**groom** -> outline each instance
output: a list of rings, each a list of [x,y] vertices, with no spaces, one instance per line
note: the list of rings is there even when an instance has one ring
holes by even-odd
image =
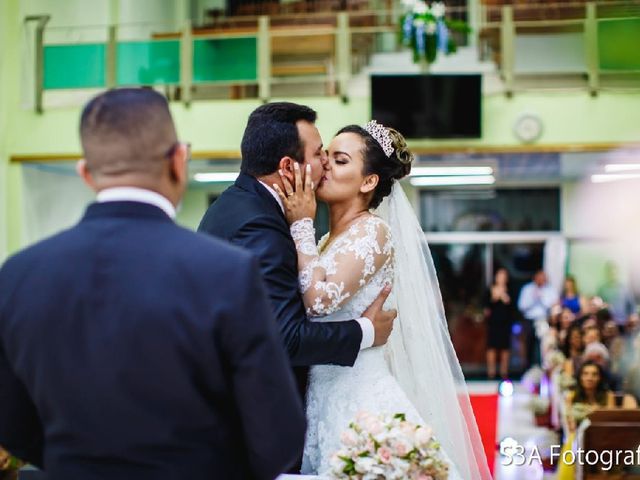
[[[209,208],[201,222],[199,230],[230,241],[253,252],[259,260],[261,270],[286,349],[295,372],[301,394],[304,398],[308,366],[319,364],[353,365],[361,349],[386,343],[396,315],[396,311],[381,311],[390,289],[383,291],[361,318],[343,322],[312,322],[307,319],[298,284],[297,252],[286,222],[281,201],[271,186],[276,184],[283,188],[278,172],[281,169],[293,184],[294,162],[298,162],[303,172],[309,164],[314,185],[319,185],[328,163],[319,133],[315,125],[316,112],[306,106],[285,102],[276,102],[260,106],[250,116],[242,139],[241,150],[242,155],[241,172],[234,185],[228,188]]]

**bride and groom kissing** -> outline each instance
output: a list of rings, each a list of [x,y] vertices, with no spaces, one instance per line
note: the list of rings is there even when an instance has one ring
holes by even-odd
[[[317,113],[307,106],[279,101],[258,107],[249,117],[241,145],[242,160],[240,177],[209,207],[198,229],[251,251],[258,258],[262,277],[306,408],[307,428],[301,471],[306,474],[329,474],[333,456],[340,447],[341,434],[359,413],[390,414],[401,412],[416,424],[429,424],[442,446],[451,479],[481,479],[490,478],[462,373],[450,340],[432,260],[421,229],[398,180],[409,174],[413,157],[401,133],[372,121],[363,126],[351,125],[340,129],[326,150],[315,124]],[[316,213],[316,199],[328,204],[330,229],[317,245],[313,221]],[[395,332],[392,324],[399,311]]]
[[[490,479],[461,370],[451,343],[429,249],[415,215],[397,180],[408,174],[412,156],[400,134],[375,123],[343,128],[325,151],[315,125],[316,113],[307,107],[286,103],[265,104],[251,113],[242,142],[242,173],[206,212],[198,234],[175,225],[176,210],[188,184],[188,146],[179,141],[166,98],[151,89],[116,89],[99,94],[84,107],[79,123],[84,158],[76,165],[79,176],[98,195],[77,224],[8,258],[0,272],[0,448],[44,470],[48,479],[272,479],[294,463],[305,448],[299,472],[325,474],[340,443],[340,435],[359,412],[404,414],[411,422],[431,426],[449,466],[449,479]],[[331,230],[317,247],[313,225],[316,197],[329,205]]]

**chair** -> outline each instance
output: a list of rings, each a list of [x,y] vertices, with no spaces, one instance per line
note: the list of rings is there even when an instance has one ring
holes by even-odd
[[[636,452],[640,445],[640,409],[628,410],[607,408],[594,411],[589,416],[590,425],[585,429],[582,441],[579,446],[585,451],[595,451],[600,452],[608,450],[619,451],[631,451]],[[586,465],[582,468],[578,468],[576,478],[580,480],[598,480],[602,479],[613,480],[619,479],[630,480],[640,480],[640,473],[625,472],[615,467],[610,471],[593,471],[593,467]],[[621,461],[625,456],[621,456]]]

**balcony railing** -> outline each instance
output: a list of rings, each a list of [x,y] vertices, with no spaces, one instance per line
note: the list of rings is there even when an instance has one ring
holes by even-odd
[[[399,8],[390,10],[331,11],[222,18],[209,28],[194,28],[188,21],[179,32],[166,28],[158,32],[147,25],[114,25],[68,29],[57,27],[47,28],[47,17],[27,18],[37,21],[35,40],[35,104],[38,111],[42,110],[43,92],[67,89],[109,88],[128,85],[165,86],[176,98],[188,104],[193,100],[193,91],[204,87],[223,86],[266,100],[271,98],[273,86],[296,83],[324,85],[324,94],[346,97],[349,80],[367,62],[371,54],[382,49],[398,50],[397,23],[401,12]],[[448,15],[468,17],[473,30],[469,43],[476,45],[496,62],[504,82],[504,89],[508,94],[514,91],[520,74],[517,67],[519,38],[537,32],[548,36],[577,33],[585,61],[576,67],[577,72],[588,79],[586,86],[595,94],[601,87],[601,78],[612,73],[640,74],[640,0],[597,2],[574,2],[504,5],[475,4],[472,12],[458,7],[449,10]],[[543,69],[539,74],[548,75],[554,73]]]

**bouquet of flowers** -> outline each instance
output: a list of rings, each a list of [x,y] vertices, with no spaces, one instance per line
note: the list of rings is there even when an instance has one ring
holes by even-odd
[[[550,402],[548,398],[543,397],[539,395],[532,396],[530,401],[529,406],[535,415],[542,415],[548,412],[549,406],[550,406]]]
[[[591,405],[585,403],[577,402],[571,405],[570,413],[573,418],[578,425],[583,420],[597,408]]]
[[[544,363],[545,369],[549,370],[553,370],[557,368],[562,367],[566,359],[563,353],[557,350],[553,350],[546,355],[544,359]]]
[[[559,380],[560,388],[564,393],[564,391],[568,391],[574,389],[576,385],[576,381],[574,376],[570,375],[565,372],[562,372],[560,376],[560,382]]]
[[[1,447],[0,448],[0,472],[5,471],[12,471],[17,470],[22,467],[24,463],[12,455]]]
[[[333,478],[366,480],[401,479],[424,480],[447,480],[449,466],[443,457],[439,445],[429,427],[414,424],[407,421],[404,414],[378,416],[363,412],[358,414],[355,420],[341,436],[342,448],[333,455],[331,462]]]
[[[430,6],[423,0],[401,0],[406,11],[400,20],[400,37],[403,44],[412,48],[414,55],[414,63],[423,60],[431,64],[435,59],[438,51],[448,54],[456,52],[457,45],[450,34],[450,30],[466,33],[471,32],[468,26],[464,21],[449,20],[445,18],[446,8],[444,2],[432,2]]]

